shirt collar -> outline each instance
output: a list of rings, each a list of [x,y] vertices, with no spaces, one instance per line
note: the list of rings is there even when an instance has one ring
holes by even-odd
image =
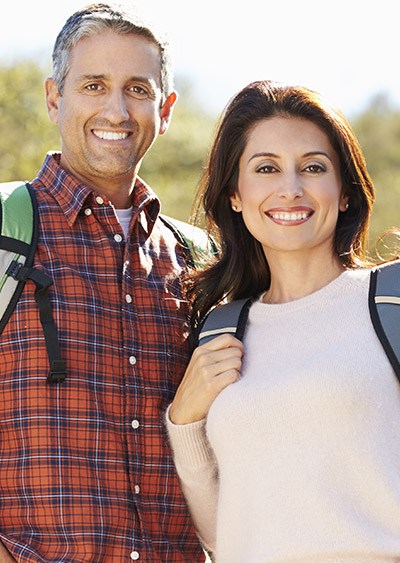
[[[67,173],[60,165],[61,152],[49,152],[46,157],[39,173],[38,178],[48,191],[53,196],[60,206],[67,219],[68,223],[72,226],[89,197],[90,201],[95,197],[100,195],[105,201],[109,201],[104,196],[81,182],[71,174]],[[132,195],[133,215],[137,218],[144,211],[147,221],[147,231],[149,235],[160,212],[160,203],[158,198],[148,185],[141,179],[137,177]]]

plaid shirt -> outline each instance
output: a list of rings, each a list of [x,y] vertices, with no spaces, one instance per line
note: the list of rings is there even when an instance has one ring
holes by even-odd
[[[59,168],[57,155],[48,155],[38,176],[32,184],[38,199],[40,214],[40,230],[35,265],[48,273],[54,281],[49,293],[63,357],[67,364],[67,378],[60,384],[47,385],[48,359],[34,295],[35,285],[29,280],[1,338],[0,511],[0,538],[16,560],[23,562],[114,563],[133,560],[149,562],[200,562],[205,560],[188,516],[165,437],[162,416],[184,372],[190,351],[184,332],[188,311],[181,299],[180,277],[184,268],[184,258],[172,233],[158,220],[159,202],[151,190],[138,180],[133,195],[133,215],[128,243],[124,243],[122,231],[110,202]]]

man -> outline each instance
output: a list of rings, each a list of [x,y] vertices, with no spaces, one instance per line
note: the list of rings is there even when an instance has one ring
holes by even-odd
[[[66,363],[66,378],[57,384],[46,383],[49,364],[32,281],[27,283],[1,338],[0,537],[2,541],[0,562],[17,561],[23,562],[114,563],[131,560],[150,562],[198,562],[206,560],[187,513],[163,431],[163,414],[183,374],[190,350],[184,333],[188,314],[181,292],[181,278],[186,269],[184,253],[172,233],[159,218],[160,201],[138,175],[140,163],[157,136],[167,131],[175,101],[167,46],[152,31],[105,3],[79,10],[67,20],[56,41],[53,54],[53,76],[45,82],[48,114],[59,129],[62,142],[61,154],[49,153],[32,187],[38,200],[40,219],[35,265],[53,278],[50,297],[62,355]]]

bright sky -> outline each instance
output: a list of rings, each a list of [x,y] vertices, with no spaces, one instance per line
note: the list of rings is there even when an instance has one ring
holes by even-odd
[[[202,0],[195,2],[188,0],[136,0],[135,4],[143,15],[155,20],[160,27],[168,32],[174,49],[176,74],[189,80],[196,96],[205,109],[218,114],[231,96],[251,80],[268,79],[302,84],[317,89],[349,117],[363,110],[371,97],[379,93],[386,93],[394,104],[400,108],[400,80],[399,71],[400,47],[396,1],[389,0]],[[23,56],[37,56],[42,60],[50,60],[53,42],[65,19],[78,8],[90,2],[83,0],[5,0],[0,10],[0,57],[2,61]]]

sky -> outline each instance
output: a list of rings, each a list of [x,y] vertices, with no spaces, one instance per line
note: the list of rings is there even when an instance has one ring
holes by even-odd
[[[385,94],[395,107],[400,107],[400,47],[396,0],[240,0],[138,0],[132,2],[143,16],[153,21],[168,34],[173,48],[176,76],[186,79],[197,101],[210,114],[219,114],[231,97],[250,81],[263,79],[301,84],[320,91],[328,101],[342,109],[349,118],[363,111],[375,95]],[[53,43],[66,18],[75,10],[90,2],[80,0],[5,0],[0,11],[0,63],[28,57],[50,62]]]

